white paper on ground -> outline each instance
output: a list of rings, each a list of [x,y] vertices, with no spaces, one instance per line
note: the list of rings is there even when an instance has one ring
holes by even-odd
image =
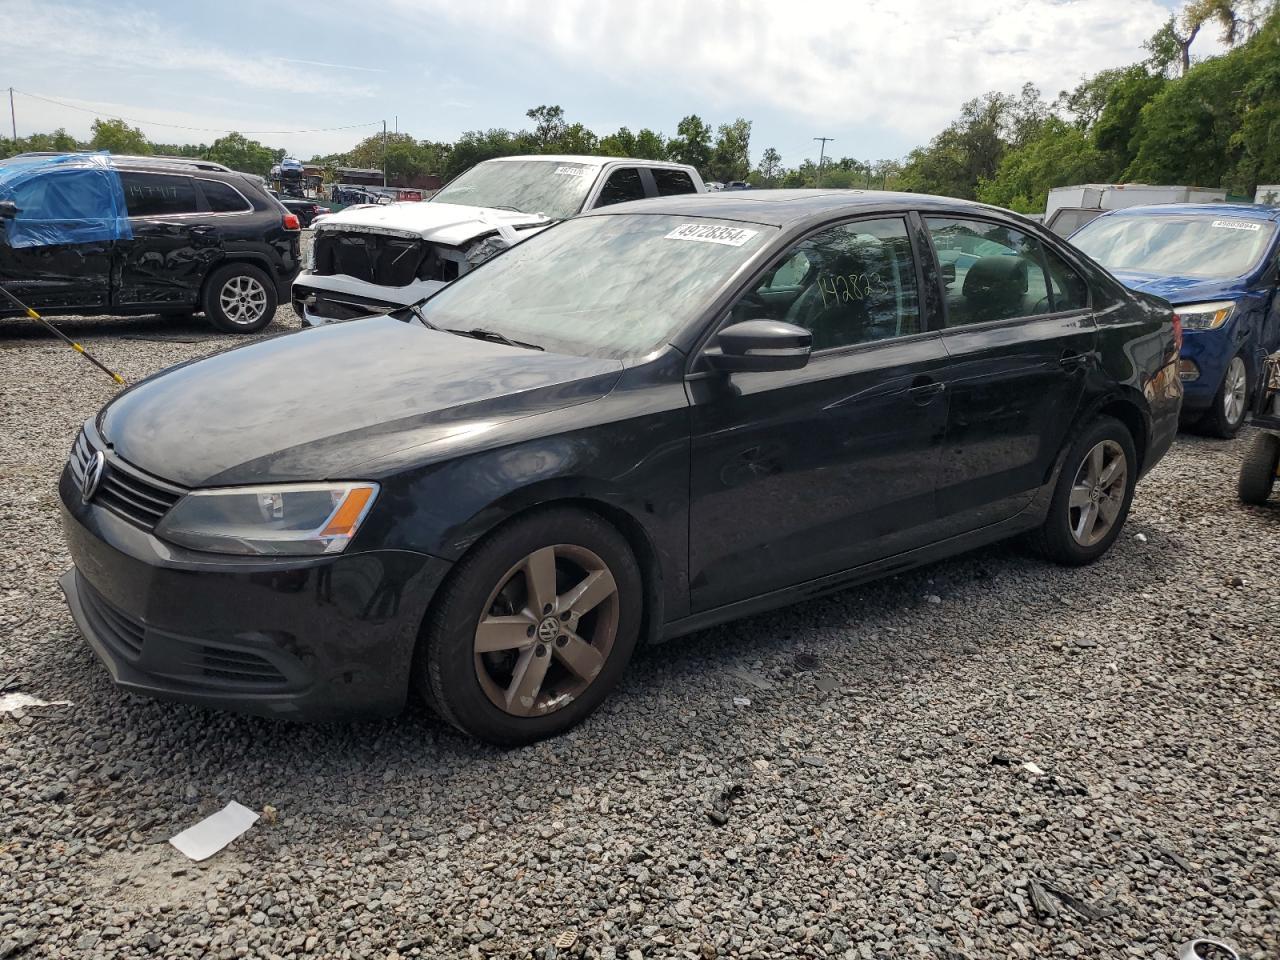
[[[1022,764],[1022,768],[1033,774],[1038,776],[1044,774],[1044,770],[1033,762],[1026,762]]]
[[[30,707],[56,706],[71,705],[71,701],[65,700],[45,701],[39,698],[20,692],[0,693],[0,713],[6,713]]]
[[[246,831],[259,819],[259,814],[232,800],[221,810],[171,838],[169,842],[177,849],[194,861],[203,861],[219,851]]]

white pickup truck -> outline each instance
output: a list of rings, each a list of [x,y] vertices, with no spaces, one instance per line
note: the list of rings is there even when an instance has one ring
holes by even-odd
[[[624,201],[706,191],[698,172],[690,166],[659,161],[587,156],[540,155],[499,158],[480,163],[453,180],[428,201],[356,206],[317,220],[310,257],[292,287],[292,305],[305,326],[317,326],[389,311],[418,302],[498,252],[555,223],[587,210]]]

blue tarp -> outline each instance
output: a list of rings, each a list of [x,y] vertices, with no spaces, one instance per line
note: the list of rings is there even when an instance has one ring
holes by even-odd
[[[20,211],[15,219],[0,219],[10,246],[19,248],[132,239],[132,235],[121,178],[106,153],[11,158],[0,162],[0,200],[12,200]]]

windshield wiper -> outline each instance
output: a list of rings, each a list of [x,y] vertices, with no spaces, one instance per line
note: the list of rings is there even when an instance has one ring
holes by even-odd
[[[540,345],[529,342],[515,340],[493,330],[482,328],[473,328],[471,329],[447,329],[448,332],[481,340],[541,351],[546,349]]]

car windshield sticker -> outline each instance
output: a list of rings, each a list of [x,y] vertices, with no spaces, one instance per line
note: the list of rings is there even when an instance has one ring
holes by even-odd
[[[1211,223],[1213,228],[1240,230],[1255,232],[1260,230],[1260,224],[1234,220],[1216,220]]]
[[[554,172],[556,175],[569,176],[575,176],[579,177],[586,176],[588,172],[586,167],[578,166],[573,166],[561,165],[556,167]]]
[[[665,239],[683,240],[714,243],[738,247],[743,245],[756,235],[758,231],[749,229],[705,224],[687,223],[679,226],[666,235]]]

